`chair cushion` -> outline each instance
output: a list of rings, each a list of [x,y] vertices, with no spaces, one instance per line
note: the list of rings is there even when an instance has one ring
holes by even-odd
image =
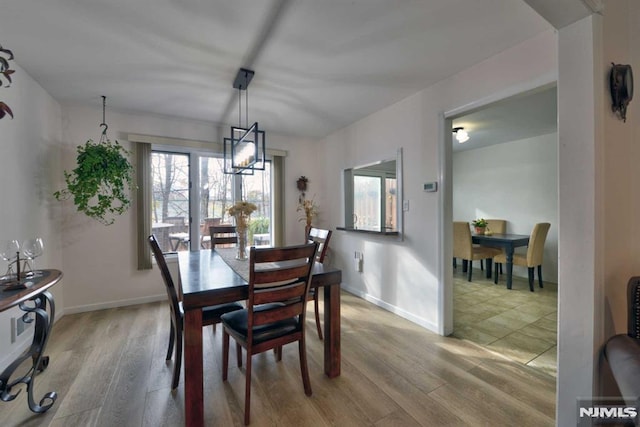
[[[258,343],[291,333],[298,328],[298,322],[296,318],[290,318],[267,324],[253,327],[253,344]],[[239,334],[246,339],[248,330],[248,311],[244,308],[243,310],[235,311],[222,315],[221,318],[223,325]],[[285,305],[280,303],[273,303],[271,304],[265,304],[254,307],[254,311],[259,311],[269,309],[278,306]]]
[[[243,309],[244,307],[240,303],[235,302],[229,303],[210,306],[203,308],[203,323],[205,323],[209,320],[217,322],[223,314]]]

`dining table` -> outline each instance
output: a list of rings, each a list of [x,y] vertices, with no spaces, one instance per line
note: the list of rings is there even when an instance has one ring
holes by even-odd
[[[203,249],[196,251],[178,251],[178,259],[180,284],[179,289],[184,312],[184,352],[185,422],[187,426],[204,426],[203,336],[202,309],[207,306],[230,302],[246,300],[248,296],[248,268],[249,260],[235,260],[236,248],[217,248],[213,250]],[[324,372],[330,379],[339,376],[341,367],[340,332],[340,290],[342,274],[341,270],[315,262],[312,272],[311,288],[323,288],[324,308],[324,326],[326,333],[324,341]]]
[[[472,243],[490,247],[502,248],[505,250],[506,260],[507,289],[512,289],[513,258],[514,250],[517,247],[528,246],[530,235],[510,234],[504,234],[494,233],[489,235],[485,234],[472,234]],[[489,272],[487,272],[487,277],[490,277]]]

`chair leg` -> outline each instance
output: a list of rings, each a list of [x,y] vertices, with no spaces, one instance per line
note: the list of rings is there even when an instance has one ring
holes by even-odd
[[[454,256],[452,264],[453,265],[453,269],[457,269],[457,260]]]
[[[314,293],[314,302],[315,318],[318,335],[320,340],[323,340],[322,328],[321,326],[319,314],[319,289],[316,289]]]
[[[481,271],[484,271],[484,263],[482,259],[480,260],[481,264],[480,264],[481,266]]]
[[[531,292],[534,292],[534,288],[533,284],[534,280],[534,268],[532,267],[528,267],[528,273],[529,287]]]
[[[541,265],[538,265],[537,270],[538,268],[538,273],[539,287],[542,288],[543,288],[543,284],[542,275]]]
[[[471,282],[472,280],[472,262],[470,259],[468,262],[468,269],[467,267],[468,273],[468,281]]]
[[[246,365],[245,376],[246,374],[245,383],[245,406],[244,421],[245,425],[249,425],[250,421],[250,403],[251,381],[252,359],[250,350],[248,347],[246,352],[247,356]]]
[[[168,347],[167,351],[166,360],[170,360],[171,359],[174,347],[175,339],[175,335],[176,333],[173,322],[172,320],[170,323],[170,334]]]
[[[229,334],[223,329],[223,340],[222,359],[223,357],[222,364],[222,376],[223,382],[227,380],[228,373],[229,345]]]
[[[311,396],[312,392],[308,370],[307,360],[306,353],[306,348],[304,338],[299,341],[299,354],[301,373],[302,376],[304,389],[307,396]]]
[[[494,284],[498,284],[498,278],[499,274],[498,273],[500,267],[501,269],[502,264],[500,263],[495,263],[494,270]]]
[[[175,344],[176,348],[175,355],[175,361],[173,375],[172,385],[172,389],[176,389],[178,387],[181,367],[182,362],[183,342],[182,336],[184,331],[180,330],[178,335],[178,332],[175,337]]]
[[[236,342],[236,346],[237,364],[238,368],[241,368],[242,366],[242,348],[240,344]]]
[[[276,361],[279,362],[282,360],[282,346],[279,346],[274,349],[275,351],[275,353]]]

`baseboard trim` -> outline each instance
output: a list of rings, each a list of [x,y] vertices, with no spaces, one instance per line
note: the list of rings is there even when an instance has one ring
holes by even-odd
[[[341,287],[344,291],[348,292],[365,300],[372,303],[377,306],[391,312],[416,324],[428,330],[438,334],[437,325],[421,317],[415,315],[407,311],[371,295],[354,288],[349,287],[343,283]]]
[[[135,305],[166,300],[168,296],[165,294],[151,296],[131,299],[124,300],[110,301],[111,302],[93,304],[70,307],[65,307],[64,314],[74,314],[92,311]]]

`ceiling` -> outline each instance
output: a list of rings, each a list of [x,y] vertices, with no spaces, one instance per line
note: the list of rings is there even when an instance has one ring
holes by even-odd
[[[490,104],[476,111],[454,119],[452,128],[462,127],[469,133],[469,140],[463,143],[458,143],[454,133],[453,142],[453,151],[462,151],[485,147],[491,145],[520,140],[557,132],[557,88],[553,87],[541,88]]]
[[[249,88],[249,121],[257,121],[265,131],[304,137],[323,137],[333,132],[552,27],[524,1],[504,0],[273,0],[269,1],[235,0],[24,0],[4,2],[0,14],[0,45],[15,52],[15,62],[58,101],[101,105],[101,95],[107,96],[107,109],[179,117],[225,125],[238,123],[238,93],[231,86],[240,67],[256,70]]]

